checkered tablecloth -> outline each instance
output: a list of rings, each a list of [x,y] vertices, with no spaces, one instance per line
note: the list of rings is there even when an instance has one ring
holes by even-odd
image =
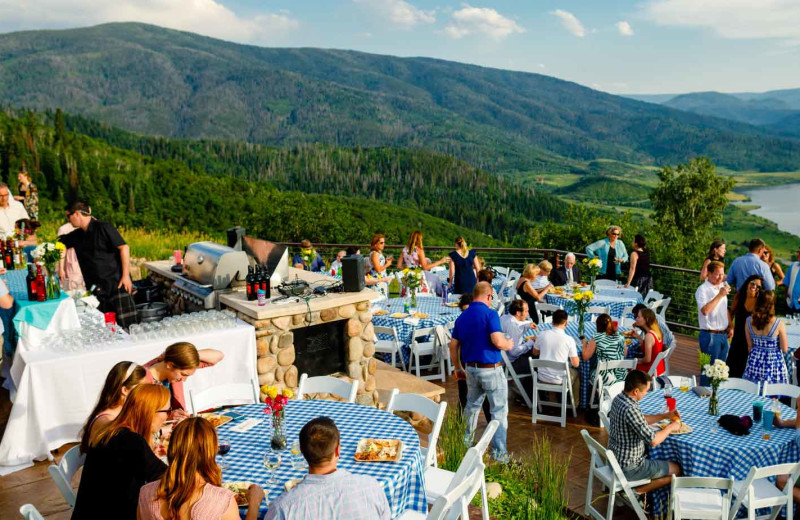
[[[610,307],[610,315],[614,317],[621,317],[623,311],[625,307],[631,307],[643,301],[640,294],[636,293],[636,297],[628,297],[600,294],[592,300],[591,305],[596,306]],[[551,294],[547,294],[545,297],[547,304],[557,305],[562,307],[569,312],[574,312],[574,303],[572,299],[568,297]]]
[[[800,459],[800,449],[795,441],[795,428],[773,430],[769,432],[770,439],[762,439],[765,431],[760,423],[753,426],[748,436],[734,436],[716,424],[718,418],[708,415],[708,399],[699,397],[692,392],[672,392],[683,421],[692,427],[694,432],[684,435],[672,435],[661,444],[650,449],[650,458],[679,462],[684,474],[690,476],[721,477],[732,477],[737,480],[743,480],[753,466],[760,467],[783,463],[794,462]],[[742,391],[721,389],[719,393],[719,415],[730,414],[738,416],[751,415],[754,401],[769,403],[770,399],[757,396]],[[644,414],[662,413],[665,404],[663,390],[647,394],[640,404]],[[668,487],[653,493],[654,514],[666,512]],[[782,418],[789,419],[796,417],[795,410],[780,404]]]
[[[426,328],[449,323],[456,320],[462,311],[457,307],[449,307],[444,305],[441,297],[417,297],[417,311],[429,315],[429,318],[415,319],[403,319],[391,318],[390,315],[398,312],[402,313],[404,309],[404,303],[410,302],[410,298],[406,298],[394,298],[376,303],[375,307],[388,311],[388,315],[374,316],[372,322],[374,326],[394,327],[398,334],[398,338],[401,343],[404,360],[408,362],[413,331],[419,328]],[[379,335],[379,339],[391,339],[387,336]],[[385,362],[391,358],[388,354]]]
[[[346,469],[352,473],[372,476],[382,485],[391,508],[393,518],[409,509],[423,513],[427,512],[424,481],[423,463],[417,434],[411,425],[399,417],[371,407],[342,402],[311,400],[289,402],[285,416],[286,435],[289,445],[298,438],[300,429],[311,419],[326,415],[334,420],[341,434],[341,449],[338,467]],[[284,457],[279,468],[275,472],[275,485],[268,485],[269,471],[263,466],[263,457],[270,444],[272,428],[269,416],[263,413],[264,404],[256,404],[235,408],[236,412],[250,418],[264,419],[257,426],[245,433],[231,432],[234,421],[220,427],[217,432],[231,441],[232,447],[226,459],[231,468],[223,472],[223,482],[248,481],[260,485],[274,501],[283,491],[285,482],[293,478],[302,478],[308,470],[293,468],[290,450],[283,450]],[[395,463],[377,463],[355,462],[354,455],[358,441],[365,438],[401,439],[404,444],[401,462]],[[265,500],[261,506],[259,518],[263,518],[268,508]]]

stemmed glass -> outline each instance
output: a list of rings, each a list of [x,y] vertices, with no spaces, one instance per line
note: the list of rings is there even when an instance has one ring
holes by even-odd
[[[264,456],[263,463],[265,467],[269,470],[270,474],[268,482],[269,485],[275,485],[276,483],[274,478],[276,470],[280,467],[281,463],[281,456],[279,452],[268,448]]]
[[[230,469],[230,466],[227,462],[225,458],[228,452],[230,452],[232,445],[230,440],[227,437],[221,436],[218,439],[218,452],[221,458],[221,462],[219,465],[220,469],[223,471]]]

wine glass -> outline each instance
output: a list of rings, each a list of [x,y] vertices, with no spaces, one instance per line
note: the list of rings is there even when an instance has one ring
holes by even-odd
[[[230,465],[226,461],[225,457],[231,449],[232,445],[230,440],[227,437],[221,436],[218,439],[218,453],[221,458],[221,462],[219,465],[220,469],[223,471],[230,469]]]
[[[264,456],[263,463],[266,468],[270,471],[270,476],[268,482],[270,486],[276,484],[274,477],[275,471],[280,467],[281,463],[281,456],[279,452],[268,448]]]

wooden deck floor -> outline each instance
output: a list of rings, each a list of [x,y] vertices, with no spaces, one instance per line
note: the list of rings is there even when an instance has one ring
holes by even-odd
[[[580,410],[577,418],[570,417],[564,429],[553,423],[532,424],[529,409],[519,402],[512,402],[509,415],[508,443],[510,452],[520,454],[526,452],[535,436],[548,435],[554,448],[571,457],[567,481],[568,502],[571,510],[579,515],[583,514],[588,474],[589,454],[579,433],[584,428],[604,444],[608,441],[604,431],[587,425]],[[19,507],[26,503],[33,503],[47,519],[67,520],[71,513],[47,471],[48,462],[38,462],[31,468],[0,478],[0,518],[9,520],[20,518]],[[698,349],[696,339],[676,334],[677,350],[671,359],[671,371],[673,375],[692,375],[698,373],[697,357]],[[7,392],[0,390],[0,436],[5,428],[10,406]],[[451,403],[457,403],[457,388],[452,377],[443,385],[446,391],[443,399]],[[615,512],[614,518],[622,520],[635,518],[627,508],[619,507]],[[57,460],[72,445],[68,445],[53,453]],[[477,509],[472,509],[471,519],[480,519]],[[599,509],[604,510],[604,500],[598,500]],[[485,425],[481,417],[480,430]]]

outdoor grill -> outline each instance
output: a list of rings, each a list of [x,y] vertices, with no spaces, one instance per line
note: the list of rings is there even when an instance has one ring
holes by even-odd
[[[217,308],[217,295],[219,291],[230,289],[244,284],[249,264],[247,254],[229,247],[212,242],[199,242],[189,245],[184,256],[182,274],[172,285],[172,291],[184,298],[189,307],[198,307],[204,309]]]

